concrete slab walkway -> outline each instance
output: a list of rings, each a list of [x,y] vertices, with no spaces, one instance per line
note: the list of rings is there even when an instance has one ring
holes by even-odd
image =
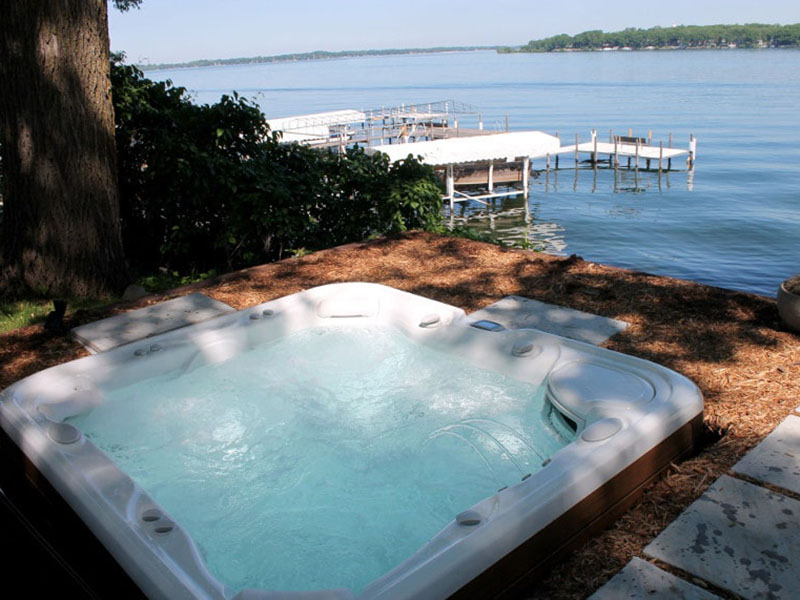
[[[719,600],[718,596],[683,580],[671,574],[640,558],[633,558],[627,566],[588,599],[591,600]]]
[[[800,471],[800,417],[791,414],[768,436],[731,469],[731,475],[723,475],[715,482],[669,526],[644,549],[644,554],[678,569],[694,579],[706,582],[712,587],[744,599],[787,600],[800,598]],[[707,598],[703,595],[684,595],[663,591],[666,580],[683,589],[661,569],[635,557],[626,567],[593,595],[594,600],[617,598]],[[740,479],[736,475],[747,476],[751,481]]]
[[[800,520],[800,502],[745,481],[723,475],[675,521],[650,544],[644,550],[645,554],[663,561],[730,592],[748,599],[797,599],[800,592]]]
[[[790,491],[800,495],[800,417],[790,416],[775,429],[775,430],[733,467],[734,472]],[[800,588],[797,595],[800,596]]]

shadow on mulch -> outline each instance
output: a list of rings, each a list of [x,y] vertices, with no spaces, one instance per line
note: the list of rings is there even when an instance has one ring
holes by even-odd
[[[668,469],[667,475],[647,488],[639,502],[607,530],[590,541],[554,569],[546,580],[530,591],[529,598],[569,599],[586,597],[622,567],[716,479],[765,436],[800,403],[800,336],[789,332],[781,322],[773,299],[591,263],[575,256],[564,258],[504,248],[468,240],[416,232],[345,246],[229,274],[172,291],[169,296],[145,298],[135,304],[78,312],[69,325],[79,324],[197,290],[240,309],[322,284],[344,281],[366,281],[384,284],[461,307],[469,313],[512,294],[628,321],[630,328],[605,343],[608,348],[664,364],[697,382],[705,398],[705,432],[698,455]],[[66,338],[30,327],[0,336],[0,388],[41,369],[86,354],[84,350]]]

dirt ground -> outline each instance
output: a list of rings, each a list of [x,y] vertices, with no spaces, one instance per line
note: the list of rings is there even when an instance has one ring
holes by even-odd
[[[716,479],[800,405],[800,334],[790,332],[781,322],[773,299],[591,263],[578,257],[561,258],[461,239],[414,232],[392,238],[345,246],[242,271],[175,290],[166,296],[150,296],[135,303],[76,313],[68,325],[72,326],[197,290],[240,309],[326,283],[356,281],[380,283],[451,304],[470,312],[513,294],[628,321],[630,328],[605,343],[608,348],[651,360],[683,373],[699,385],[705,399],[705,434],[699,455],[669,468],[667,475],[647,488],[639,502],[605,532],[591,540],[553,571],[529,596],[535,598],[571,599],[586,597],[620,569]],[[33,326],[0,335],[0,389],[43,368],[85,355],[83,348],[66,336],[43,331],[41,326]]]

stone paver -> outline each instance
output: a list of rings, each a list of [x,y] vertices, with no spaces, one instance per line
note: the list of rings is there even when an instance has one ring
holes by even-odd
[[[800,595],[800,502],[758,486],[727,476],[722,476],[696,501],[645,548],[645,553],[747,599],[796,600]]]
[[[471,321],[487,320],[499,323],[508,329],[532,328],[562,336],[598,345],[618,333],[626,329],[628,324],[622,321],[517,296],[510,296],[468,315]]]
[[[74,328],[71,332],[74,338],[94,353],[103,351],[181,327],[210,319],[236,310],[226,304],[199,293],[193,293],[188,295],[121,314]]]
[[[633,558],[626,567],[593,594],[588,600],[718,600],[720,597],[685,581],[639,558]]]
[[[800,417],[790,416],[779,425],[779,426],[733,467],[733,471],[782,488],[800,494]],[[800,597],[800,588],[797,595]]]

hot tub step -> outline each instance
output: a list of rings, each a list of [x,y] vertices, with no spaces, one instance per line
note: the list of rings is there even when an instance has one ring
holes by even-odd
[[[83,325],[71,330],[72,336],[92,353],[100,352],[162,333],[200,322],[235,311],[231,306],[199,293],[193,293],[184,296]]]
[[[469,319],[474,322],[483,320],[497,323],[508,329],[535,329],[573,339],[598,345],[627,328],[629,323],[618,320],[522,297],[512,295],[504,298],[497,302],[470,314]]]

